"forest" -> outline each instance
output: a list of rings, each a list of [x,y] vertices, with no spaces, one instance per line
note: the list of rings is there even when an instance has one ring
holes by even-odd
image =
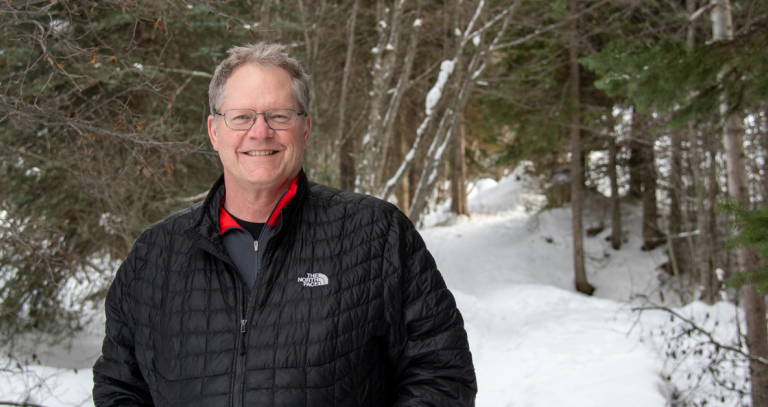
[[[648,251],[664,246],[670,260],[665,267],[680,303],[719,301],[723,291],[734,292],[745,317],[744,344],[749,361],[751,406],[768,406],[768,334],[765,299],[768,288],[768,49],[768,0],[753,0],[3,0],[0,7],[0,339],[7,344],[30,332],[43,332],[60,339],[80,330],[104,298],[116,268],[144,229],[168,215],[202,199],[221,172],[221,163],[210,145],[206,131],[208,86],[214,69],[232,46],[264,41],[277,43],[302,62],[312,77],[312,131],[303,166],[310,180],[345,190],[369,194],[396,204],[418,226],[436,205],[449,201],[451,212],[468,216],[467,189],[479,178],[501,178],[523,162],[532,162],[533,174],[544,186],[549,208],[569,206],[573,214],[573,287],[589,296],[594,289],[585,272],[583,240],[590,232],[580,216],[591,196],[601,194],[611,201],[611,243],[614,249]],[[623,248],[621,207],[631,201],[642,206],[643,246]]]

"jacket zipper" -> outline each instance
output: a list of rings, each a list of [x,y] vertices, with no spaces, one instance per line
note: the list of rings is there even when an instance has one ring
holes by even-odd
[[[235,388],[233,396],[233,407],[241,407],[243,402],[244,394],[244,373],[245,357],[247,352],[246,347],[246,331],[248,319],[252,319],[250,314],[255,298],[255,290],[248,298],[247,306],[244,310],[242,299],[246,294],[245,290],[241,285],[236,282],[240,287],[240,309],[241,313],[240,324],[240,335],[236,351],[236,355],[237,362],[235,374]],[[257,271],[256,279],[258,280],[261,276],[261,262],[258,258],[259,241],[263,235],[266,228],[269,227],[268,223],[280,203],[288,191],[286,190],[281,196],[278,202],[265,223],[258,240],[254,240],[254,254],[257,258]],[[254,288],[258,287],[257,280],[254,284]]]
[[[242,388],[243,382],[242,378],[243,374],[245,359],[245,328],[246,324],[244,304],[243,298],[246,294],[243,285],[239,280],[240,276],[236,274],[235,281],[236,289],[238,293],[238,305],[240,320],[240,331],[236,347],[236,355],[235,376],[234,387],[232,397],[232,407],[238,407],[242,405]]]

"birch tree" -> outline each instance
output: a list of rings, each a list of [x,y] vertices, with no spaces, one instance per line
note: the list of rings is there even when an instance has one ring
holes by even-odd
[[[441,120],[427,154],[427,159],[423,169],[410,206],[410,218],[414,223],[418,223],[426,206],[427,199],[435,188],[438,178],[438,170],[453,135],[460,131],[460,114],[464,109],[474,89],[475,83],[486,69],[489,52],[501,39],[508,25],[511,14],[520,1],[517,1],[475,30],[475,24],[479,24],[480,17],[486,7],[485,0],[480,0],[473,16],[463,33],[461,38],[456,47],[454,57],[450,62],[451,70],[461,67],[464,56],[464,50],[470,41],[476,41],[475,50],[466,68],[458,71],[453,77],[455,89]],[[483,40],[484,33],[500,21],[501,25],[490,45]]]
[[[402,34],[401,30],[405,0],[395,0],[393,9],[385,8],[382,18],[377,22],[377,29],[379,33],[377,44],[371,51],[373,58],[371,95],[369,105],[367,130],[361,142],[355,185],[357,191],[367,193],[374,193],[379,182],[376,177],[379,168],[385,165],[385,161],[381,161],[383,145],[388,143],[384,138],[384,130],[387,126],[387,121],[385,105],[389,86],[393,78],[397,60],[400,38]],[[408,78],[403,78],[403,85],[407,82]],[[396,100],[399,95],[394,95],[391,99]]]

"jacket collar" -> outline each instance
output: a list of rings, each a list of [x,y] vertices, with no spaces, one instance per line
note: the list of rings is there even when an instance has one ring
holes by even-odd
[[[224,253],[221,222],[222,203],[226,193],[223,173],[212,187],[199,209],[199,214],[191,227],[185,232],[202,246],[210,251]],[[269,226],[276,226],[279,232],[286,223],[290,224],[298,216],[299,210],[308,193],[309,187],[306,175],[302,167],[298,177],[294,181],[285,196],[281,200],[269,220]],[[207,242],[200,242],[200,238]],[[288,197],[289,193],[293,195]]]
[[[276,206],[273,210],[267,222],[267,225],[274,227],[278,225],[282,211],[296,195],[298,187],[297,183],[301,175],[298,175],[292,182],[290,186],[282,195]],[[220,215],[219,214],[220,231],[222,235],[231,228],[241,228],[237,221],[223,208],[224,200],[222,199]]]

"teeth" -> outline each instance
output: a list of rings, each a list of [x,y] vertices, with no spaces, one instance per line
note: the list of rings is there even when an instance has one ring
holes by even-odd
[[[260,156],[273,154],[276,151],[272,150],[264,150],[262,151],[249,151],[244,154],[246,154],[252,156]]]

